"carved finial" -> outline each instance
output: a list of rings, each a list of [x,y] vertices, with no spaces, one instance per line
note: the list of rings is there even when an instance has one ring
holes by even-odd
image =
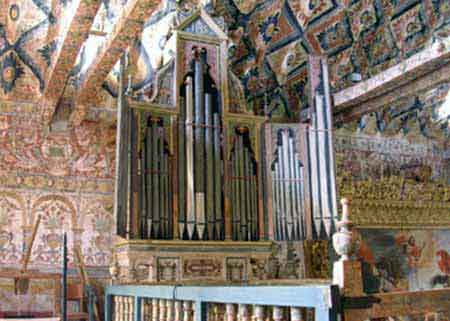
[[[353,222],[350,221],[349,216],[349,205],[350,201],[346,198],[341,199],[342,211],[342,216],[341,220],[337,223],[338,231],[333,236],[333,245],[335,250],[341,257],[341,261],[349,260],[350,256],[354,254],[357,251],[358,243],[355,238],[357,236],[352,232],[353,226]]]
[[[349,222],[349,206],[350,202],[349,199],[345,198],[343,198],[342,200],[341,198],[342,212],[342,216],[341,221],[345,222]]]

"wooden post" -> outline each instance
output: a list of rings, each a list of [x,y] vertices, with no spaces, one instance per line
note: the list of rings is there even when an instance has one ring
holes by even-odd
[[[141,321],[142,317],[142,309],[141,311],[142,300],[140,297],[136,296],[134,298],[134,321]]]
[[[86,270],[84,264],[83,256],[82,256],[80,247],[75,245],[74,249],[74,253],[78,264],[77,264],[80,276],[81,279],[84,286],[91,286],[91,284]],[[94,302],[93,310],[94,308],[94,316],[96,321],[100,321],[99,312],[96,304]]]
[[[126,220],[127,210],[127,203],[129,190],[127,186],[127,179],[128,172],[126,146],[128,131],[128,116],[125,93],[125,78],[126,62],[125,55],[122,55],[120,62],[119,87],[119,91],[117,103],[117,124],[116,147],[116,164],[115,183],[114,206],[114,215],[116,219],[117,234],[125,238],[127,224]]]

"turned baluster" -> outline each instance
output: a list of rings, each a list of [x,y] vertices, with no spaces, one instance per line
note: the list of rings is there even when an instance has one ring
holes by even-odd
[[[125,321],[131,321],[129,320],[128,319],[128,297],[124,297],[126,296],[122,297],[122,304],[123,308],[122,315],[122,320]]]
[[[167,317],[167,313],[166,300],[162,299],[159,302],[159,309],[160,313],[159,317],[159,321],[166,321]]]
[[[189,301],[184,301],[183,304],[183,321],[192,321],[193,317],[192,319],[193,314],[192,303]]]
[[[126,297],[122,297],[120,298],[121,304],[121,314],[120,316],[121,320],[119,321],[128,321],[127,316],[128,318],[128,310],[127,299]]]
[[[283,319],[283,309],[280,307],[273,306],[273,320],[276,321],[282,321]]]
[[[135,309],[134,302],[134,298],[132,297],[128,297],[128,319],[129,321],[133,321],[134,319],[134,307]]]
[[[121,297],[121,304],[122,308],[121,315],[121,320],[119,321],[128,321],[128,302],[126,297]]]
[[[241,321],[249,321],[249,316],[248,305],[244,304],[239,304],[238,309],[238,320]]]
[[[119,297],[115,296],[114,297],[114,321],[120,321],[120,302]]]
[[[291,307],[290,310],[291,321],[303,321],[302,314],[302,312],[300,308],[296,307]]]
[[[208,318],[208,321],[219,321],[219,308],[218,304],[213,304],[210,306],[211,308],[210,318]],[[209,308],[208,310],[210,310]]]
[[[182,302],[180,301],[175,301],[174,306],[174,321],[182,321]]]
[[[145,299],[145,317],[144,321],[152,321],[152,308],[151,299]]]
[[[166,321],[174,321],[174,301],[172,300],[166,300]]]
[[[157,299],[153,299],[152,302],[152,321],[159,321],[159,300]]]
[[[235,305],[233,304],[226,304],[226,321],[236,321],[236,312]]]
[[[221,305],[217,305],[217,317],[219,321],[225,321],[225,315],[224,306],[220,304]]]
[[[255,305],[253,309],[253,315],[252,317],[253,321],[264,321],[264,307],[259,305]]]
[[[207,317],[206,315],[207,321],[216,321],[215,314],[215,304],[208,304],[207,307]]]

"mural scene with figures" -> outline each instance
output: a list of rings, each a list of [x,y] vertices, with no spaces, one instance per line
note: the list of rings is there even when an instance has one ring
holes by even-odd
[[[414,291],[437,288],[449,287],[450,261],[450,234],[448,230],[436,231],[426,231],[408,230],[404,231],[386,230],[372,230],[366,229],[361,231],[363,241],[357,255],[363,263],[363,267],[366,291],[371,293],[401,291]]]

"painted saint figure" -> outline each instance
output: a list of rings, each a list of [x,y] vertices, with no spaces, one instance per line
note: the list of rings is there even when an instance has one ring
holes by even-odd
[[[420,248],[417,244],[414,236],[410,236],[405,246],[405,253],[408,259],[409,275],[408,273],[409,289],[412,290],[419,290],[419,283],[418,272],[419,264],[423,251],[425,247],[426,243],[424,242]]]

